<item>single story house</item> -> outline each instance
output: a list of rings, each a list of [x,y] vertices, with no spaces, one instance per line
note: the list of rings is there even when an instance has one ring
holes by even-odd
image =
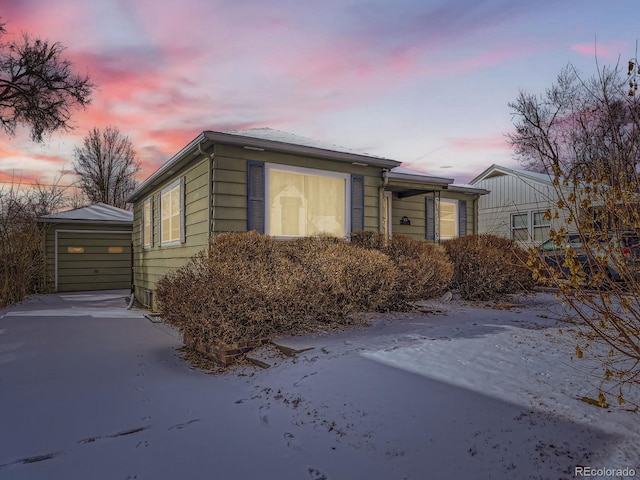
[[[79,208],[39,217],[38,222],[42,225],[44,233],[43,238],[46,261],[45,287],[48,292],[59,292],[122,289],[130,289],[132,284],[132,237],[133,213],[119,208],[101,203],[97,203],[86,207]]]
[[[478,233],[494,234],[517,241],[525,248],[538,245],[548,239],[550,228],[558,229],[564,222],[564,218],[551,219],[545,215],[548,210],[555,211],[559,198],[556,188],[553,184],[553,177],[547,174],[505,167],[493,164],[469,183],[475,187],[484,189],[490,192],[480,198],[478,213]],[[570,194],[567,187],[566,195]]]
[[[253,230],[276,237],[287,238],[324,234],[348,238],[352,231],[366,230],[405,234],[418,239],[435,241],[475,232],[477,228],[477,202],[484,189],[468,186],[454,186],[453,180],[402,170],[398,161],[365,154],[269,128],[219,132],[205,130],[137,187],[127,200],[134,205],[134,254],[133,263],[135,296],[145,305],[155,309],[154,291],[156,283],[169,271],[185,264],[189,258],[207,246],[210,236],[223,232],[242,232]]]

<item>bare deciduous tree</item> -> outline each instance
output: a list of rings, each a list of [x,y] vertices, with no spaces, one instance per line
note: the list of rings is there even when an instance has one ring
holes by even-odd
[[[91,92],[95,87],[87,75],[81,76],[74,73],[71,62],[62,58],[64,47],[59,43],[50,43],[45,40],[35,39],[24,33],[20,41],[0,42],[0,125],[7,134],[14,135],[18,124],[29,127],[32,140],[42,143],[44,134],[60,130],[70,130],[71,110],[76,107],[84,107],[91,102]],[[0,37],[5,34],[4,26],[0,23]]]
[[[558,288],[559,294],[574,311],[572,320],[579,328],[580,334],[575,355],[580,358],[591,354],[601,368],[602,382],[598,403],[605,407],[607,395],[618,388],[617,397],[620,403],[624,402],[623,387],[638,383],[640,378],[640,231],[640,100],[629,86],[630,78],[616,66],[611,68],[597,66],[597,75],[584,79],[571,65],[561,72],[556,83],[541,96],[522,93],[511,105],[515,121],[515,133],[509,135],[509,141],[525,165],[548,173],[553,177],[558,201],[545,215],[549,218],[566,218],[566,224],[550,234],[562,252],[561,264],[553,265],[537,252],[531,252],[530,263],[541,280]],[[575,233],[580,237],[576,247],[562,243],[565,233]],[[605,348],[590,348],[599,345]]]
[[[102,132],[97,128],[92,129],[85,138],[82,147],[76,147],[75,151],[74,170],[80,178],[79,185],[86,196],[91,202],[101,202],[121,208],[126,208],[126,198],[136,187],[135,175],[140,169],[140,163],[137,158],[130,139],[122,134],[116,127],[109,126]]]
[[[26,295],[42,291],[45,271],[45,258],[43,248],[43,227],[37,223],[37,217],[55,212],[66,205],[66,187],[59,185],[60,176],[52,185],[39,184],[26,186],[16,180],[8,187],[0,189],[0,307],[22,301]]]

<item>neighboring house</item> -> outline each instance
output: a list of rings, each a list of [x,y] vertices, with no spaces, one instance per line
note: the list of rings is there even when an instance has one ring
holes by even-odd
[[[130,289],[132,284],[132,235],[133,213],[122,209],[101,203],[89,206],[39,217],[38,221],[44,228],[44,249],[47,261],[45,284],[46,289],[51,292],[61,292],[91,290]]]
[[[157,307],[153,294],[157,282],[169,271],[185,264],[189,258],[207,246],[209,237],[215,233],[255,231],[277,237],[288,238],[323,234],[347,238],[353,231],[366,230],[406,234],[418,239],[436,240],[474,232],[476,227],[477,198],[484,190],[468,186],[452,186],[453,180],[398,170],[400,162],[353,151],[272,129],[266,128],[223,132],[204,131],[141,184],[126,201],[134,203],[134,282],[136,298],[148,307]]]
[[[471,185],[491,191],[488,195],[483,195],[479,202],[478,220],[479,224],[479,233],[489,233],[516,240],[524,247],[537,246],[549,238],[549,232],[552,227],[556,229],[564,222],[563,218],[551,220],[545,215],[548,210],[554,211],[558,201],[558,194],[553,184],[553,178],[546,174],[504,167],[494,164],[471,181]]]

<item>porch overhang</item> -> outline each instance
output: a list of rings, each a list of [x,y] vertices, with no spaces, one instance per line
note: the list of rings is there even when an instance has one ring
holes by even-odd
[[[395,172],[393,170],[383,173],[386,180],[385,186],[385,190],[395,193],[398,198],[405,198],[447,190],[454,181],[453,179],[435,176],[404,173]]]

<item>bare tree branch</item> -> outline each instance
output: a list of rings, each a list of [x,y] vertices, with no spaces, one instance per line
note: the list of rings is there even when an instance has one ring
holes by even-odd
[[[59,43],[52,43],[24,34],[19,42],[0,43],[0,127],[10,136],[14,135],[18,124],[30,127],[31,138],[36,142],[42,142],[45,134],[60,130],[72,130],[70,122],[72,110],[77,107],[85,107],[91,102],[91,94],[95,86],[87,75],[81,76],[74,73],[71,62],[62,58],[64,47]],[[6,32],[0,24],[0,37]]]
[[[602,384],[627,385],[640,381],[640,204],[640,100],[629,89],[628,77],[617,67],[597,67],[597,74],[584,79],[571,65],[562,71],[553,86],[540,96],[521,93],[510,106],[513,110],[515,130],[508,138],[524,166],[550,174],[554,179],[557,201],[547,214],[553,218],[567,218],[565,225],[550,234],[562,256],[561,263],[553,265],[541,252],[531,251],[530,263],[538,280],[557,288],[560,295],[575,313],[574,322],[581,328],[582,340],[576,351],[587,351],[590,345],[605,344],[607,355],[596,357],[602,370]],[[578,233],[581,247],[565,246],[562,241],[567,232]],[[617,400],[624,402],[621,389]]]
[[[80,178],[79,186],[90,202],[101,202],[121,208],[127,208],[126,199],[136,186],[135,174],[140,171],[140,163],[137,159],[130,139],[122,134],[116,127],[108,126],[102,133],[97,127],[90,131],[84,140],[82,148],[76,147],[75,151],[74,170]]]

